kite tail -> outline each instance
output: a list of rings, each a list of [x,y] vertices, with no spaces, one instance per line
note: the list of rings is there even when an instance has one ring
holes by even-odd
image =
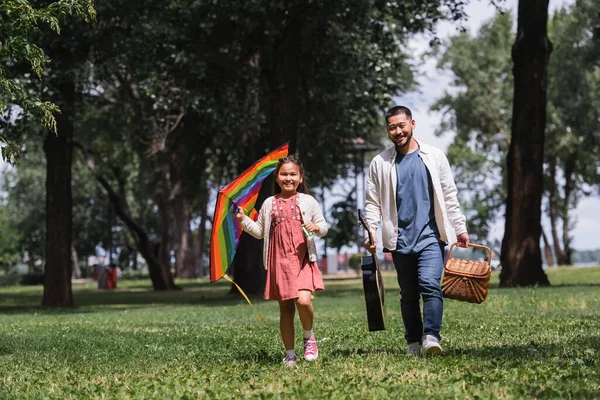
[[[248,303],[254,310],[257,315],[261,320],[262,323],[266,322],[265,321],[265,317],[258,312],[256,308],[251,302],[247,296],[238,284],[234,282],[232,278],[230,278],[226,273],[222,276],[228,281],[235,285],[238,290],[242,295]]]

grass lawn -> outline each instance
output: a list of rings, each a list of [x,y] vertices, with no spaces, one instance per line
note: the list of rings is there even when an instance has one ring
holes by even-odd
[[[0,399],[134,398],[139,399],[159,398],[182,399],[209,398],[459,398],[600,398],[600,268],[564,268],[547,271],[553,286],[545,288],[497,289],[497,274],[487,301],[478,306],[446,300],[442,336],[445,355],[437,358],[406,357],[399,307],[398,287],[394,275],[385,276],[388,331],[368,333],[360,280],[326,280],[326,290],[315,297],[316,331],[321,357],[314,363],[301,361],[295,369],[280,365],[284,354],[278,330],[278,310],[276,302],[256,301],[259,311],[267,317],[263,325],[244,301],[228,295],[228,283],[209,284],[205,281],[179,282],[186,290],[175,293],[155,293],[148,291],[149,281],[123,282],[116,292],[100,292],[91,286],[73,286],[77,307],[71,310],[45,310],[40,308],[42,287],[0,288]],[[301,351],[300,324],[297,320],[297,350]]]

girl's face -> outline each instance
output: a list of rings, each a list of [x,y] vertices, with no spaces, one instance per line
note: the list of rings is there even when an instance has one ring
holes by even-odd
[[[288,162],[281,165],[276,178],[276,183],[280,186],[283,195],[291,195],[295,194],[300,183],[302,183],[303,179],[298,166],[292,162]]]

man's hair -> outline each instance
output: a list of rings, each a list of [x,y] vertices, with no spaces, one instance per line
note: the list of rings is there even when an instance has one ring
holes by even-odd
[[[412,120],[412,113],[410,109],[404,106],[394,106],[387,111],[385,115],[386,121],[386,125],[389,121],[389,118],[393,116],[400,115],[404,114],[407,118]]]

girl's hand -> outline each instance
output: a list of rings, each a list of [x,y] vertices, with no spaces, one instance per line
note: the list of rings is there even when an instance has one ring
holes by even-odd
[[[306,229],[308,231],[312,233],[316,233],[320,232],[320,227],[312,222],[307,222],[309,223],[305,223],[304,226]]]
[[[242,207],[238,207],[237,209],[237,213],[233,210],[231,211],[235,216],[237,220],[241,223],[243,220],[245,216],[245,212],[243,208]]]

